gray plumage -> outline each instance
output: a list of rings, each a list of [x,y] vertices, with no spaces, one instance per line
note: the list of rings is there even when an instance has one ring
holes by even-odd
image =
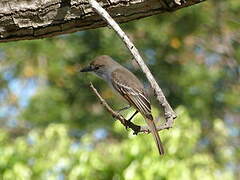
[[[138,111],[142,114],[153,135],[157,145],[160,155],[164,154],[164,150],[158,133],[151,113],[151,105],[146,92],[145,91],[144,87],[137,77],[131,72],[127,69],[115,61],[109,56],[104,55],[96,57],[91,63],[89,67],[83,69],[82,72],[91,71],[103,79],[116,91],[131,105]]]

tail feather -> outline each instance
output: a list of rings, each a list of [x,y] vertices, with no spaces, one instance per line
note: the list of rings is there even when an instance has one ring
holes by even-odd
[[[164,149],[161,141],[157,130],[155,125],[154,121],[147,118],[146,117],[146,121],[150,129],[152,134],[153,134],[154,138],[155,141],[160,155],[163,155],[164,153]]]

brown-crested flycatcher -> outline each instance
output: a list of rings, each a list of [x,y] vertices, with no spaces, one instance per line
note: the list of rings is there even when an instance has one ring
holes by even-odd
[[[140,112],[144,118],[151,131],[153,135],[159,151],[159,154],[162,155],[164,154],[164,150],[155,124],[153,120],[153,117],[151,113],[151,105],[147,95],[142,84],[139,80],[134,74],[124,67],[115,61],[109,56],[105,55],[97,57],[91,62],[89,66],[82,69],[81,72],[87,72],[91,71],[103,79],[118,93],[128,102],[130,106],[132,105],[137,111],[135,112]]]

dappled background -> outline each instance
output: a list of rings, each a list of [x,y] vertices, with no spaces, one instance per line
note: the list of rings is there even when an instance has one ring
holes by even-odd
[[[136,65],[132,64],[130,55],[122,43],[112,30],[108,28],[103,28],[91,30],[40,40],[24,41],[5,43],[0,44],[0,179],[54,179],[58,180],[71,179],[127,180],[194,179],[240,179],[240,92],[240,2],[236,0],[214,0],[180,10],[176,12],[142,19],[121,25],[126,32],[136,45],[162,88],[169,102],[178,114],[173,129],[160,132],[165,149],[167,155],[159,157],[152,136],[143,134],[135,136],[116,121],[105,111],[89,88],[90,80],[98,88],[104,98],[116,109],[124,106],[103,81],[90,74],[80,74],[78,70],[89,63],[91,59],[98,55],[108,54],[131,70],[149,87],[145,78]],[[154,116],[157,117],[163,113],[156,101],[152,97]],[[142,123],[141,115],[137,117],[135,122]],[[134,110],[129,110],[125,115],[130,115]]]

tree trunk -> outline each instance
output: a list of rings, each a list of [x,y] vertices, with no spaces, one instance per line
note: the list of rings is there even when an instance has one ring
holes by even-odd
[[[87,0],[0,0],[0,42],[4,42],[18,40],[35,39],[53,36],[63,34],[106,26],[106,23],[97,15],[93,11],[89,5]],[[165,12],[172,11],[204,1],[205,0],[138,0],[101,0],[101,4],[117,22],[121,23]]]

